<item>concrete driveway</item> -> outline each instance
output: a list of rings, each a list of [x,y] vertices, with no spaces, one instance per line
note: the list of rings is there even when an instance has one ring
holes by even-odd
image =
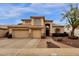
[[[47,48],[47,44],[46,43],[47,41],[51,41],[53,43],[57,45],[60,45],[62,47],[62,44],[49,40],[48,39],[50,38],[46,39],[10,39],[4,38],[0,38],[0,56],[42,56],[46,55],[44,56],[49,55],[49,56],[56,55],[79,55],[79,49],[77,48],[72,48],[68,46],[68,48],[51,48]],[[63,46],[65,46],[64,44]]]
[[[45,48],[46,46],[46,40],[40,39],[10,39],[4,38],[0,38],[0,48],[9,48],[7,49],[12,48],[10,49],[14,48],[18,49],[25,48]]]

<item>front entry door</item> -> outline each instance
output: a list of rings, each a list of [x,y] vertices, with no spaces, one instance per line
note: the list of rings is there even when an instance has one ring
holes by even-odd
[[[46,36],[51,36],[49,35],[50,33],[50,24],[46,24]]]
[[[49,36],[49,30],[46,29],[46,36]]]

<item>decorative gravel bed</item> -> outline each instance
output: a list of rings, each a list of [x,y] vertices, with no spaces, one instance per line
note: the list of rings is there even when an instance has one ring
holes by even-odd
[[[61,43],[63,43],[71,46],[77,48],[79,48],[79,39],[70,39],[66,37],[63,37]]]

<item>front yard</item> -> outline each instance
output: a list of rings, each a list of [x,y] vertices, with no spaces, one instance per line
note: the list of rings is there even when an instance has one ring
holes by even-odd
[[[79,48],[79,39],[70,39],[66,37],[63,37],[61,43],[63,43],[71,46],[77,48]]]
[[[36,55],[41,56],[46,55],[44,56],[48,55],[50,56],[53,55],[79,55],[78,51],[79,53],[79,49],[73,48],[71,50],[71,47],[65,48],[62,48],[66,46],[67,47],[67,46],[62,44],[63,42],[67,42],[64,40],[67,40],[68,41],[65,37],[65,39],[64,38],[62,42],[57,42],[52,39],[53,38],[39,39],[14,39],[0,38],[0,56],[3,55],[1,56],[6,55],[7,57],[7,55],[11,56],[9,55],[14,56],[12,55],[16,56],[15,55],[21,56],[19,55],[23,56],[22,55],[24,56],[31,55],[35,56],[33,55],[38,56]],[[71,40],[74,41],[76,40]],[[60,49],[59,47],[60,45]],[[52,43],[49,43],[50,42]]]

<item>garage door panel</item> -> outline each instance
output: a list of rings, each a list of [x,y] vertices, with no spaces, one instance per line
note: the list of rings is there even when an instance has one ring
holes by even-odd
[[[41,38],[41,30],[33,30],[32,34],[33,38]]]
[[[19,31],[13,31],[13,37],[18,38],[28,38],[29,36],[29,31],[25,30],[27,31],[17,30]]]

